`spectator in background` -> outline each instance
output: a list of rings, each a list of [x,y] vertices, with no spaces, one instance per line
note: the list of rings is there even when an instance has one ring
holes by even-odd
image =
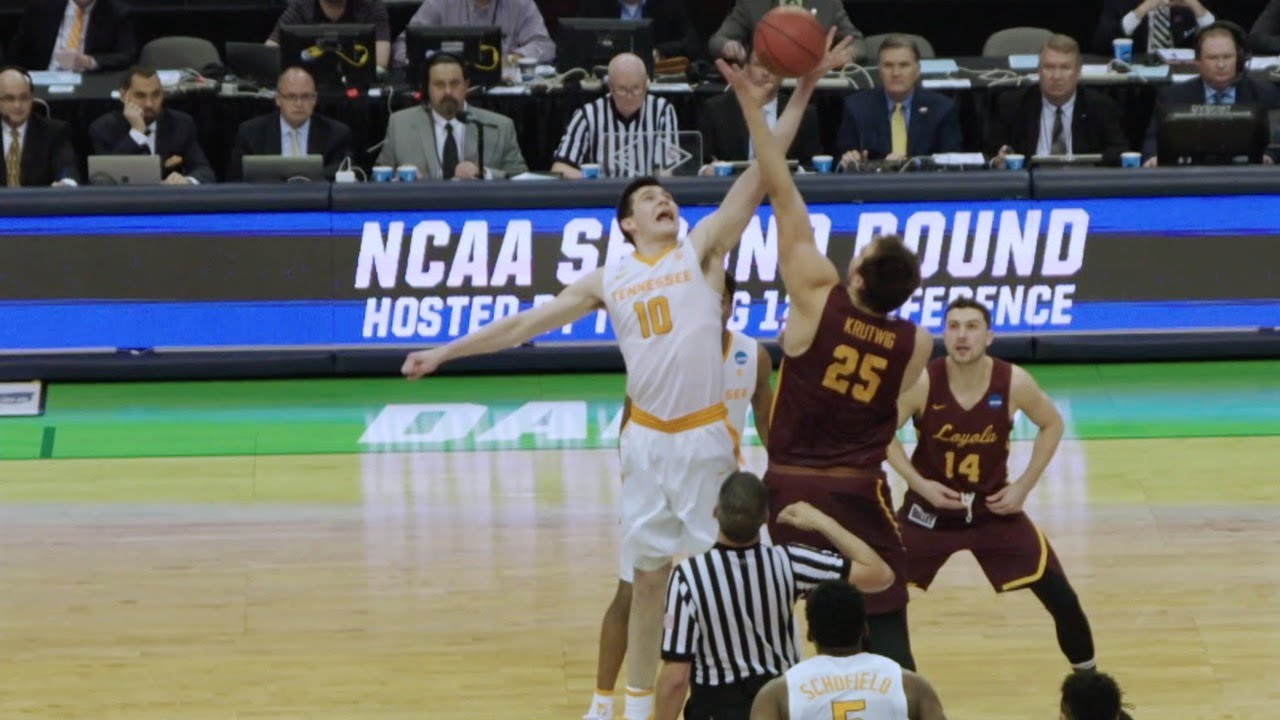
[[[695,28],[685,10],[685,0],[581,0],[579,7],[579,16],[590,18],[616,18],[624,20],[651,19],[652,25],[653,41],[656,59],[679,57],[695,58],[701,54],[700,42]]]
[[[3,151],[0,155],[0,178],[4,187],[73,186],[78,182],[78,162],[70,141],[71,133],[66,123],[32,113],[33,101],[33,88],[29,77],[24,71],[12,67],[0,69],[0,130],[3,134]]]
[[[570,119],[566,132],[555,154],[552,169],[567,178],[580,178],[582,164],[598,164],[603,177],[631,177],[652,174],[669,174],[664,151],[677,144],[679,129],[674,109],[667,101],[648,92],[648,78],[643,60],[630,52],[612,58],[608,70],[609,94],[578,109]]]
[[[901,161],[917,156],[960,151],[963,143],[954,100],[944,95],[918,87],[920,75],[919,50],[912,39],[902,36],[889,36],[880,46],[878,53],[878,70],[883,88],[860,91],[846,98],[837,143],[842,165],[848,166],[869,160]]]
[[[196,125],[190,115],[163,107],[163,88],[154,69],[143,66],[133,66],[121,76],[120,95],[122,110],[106,113],[89,126],[89,134],[95,154],[102,155],[152,154],[159,155],[165,184],[184,184],[216,183],[213,171],[198,141]]]
[[[1255,53],[1261,55],[1280,55],[1280,0],[1269,0],[1252,27],[1249,42],[1250,49]]]
[[[526,172],[527,166],[519,147],[515,127],[511,119],[496,113],[468,106],[466,100],[469,84],[465,68],[457,57],[439,52],[426,63],[426,86],[423,91],[424,104],[397,111],[391,115],[385,140],[376,164],[394,167],[407,164],[417,166],[420,176],[428,179],[461,180],[502,178]],[[477,132],[484,132],[485,144],[484,169],[479,166]],[[463,111],[483,125],[468,124],[459,116]]]
[[[327,178],[333,180],[342,162],[350,156],[351,131],[347,125],[315,113],[317,90],[312,76],[302,67],[292,67],[282,72],[278,80],[275,101],[278,111],[249,120],[239,126],[226,176],[227,181],[239,181],[243,176],[243,158],[247,155],[277,155],[292,157],[322,155]]]
[[[556,50],[540,11],[533,0],[423,0],[421,5],[408,22],[408,26],[497,26],[501,28],[504,58],[509,62],[519,58],[533,58],[542,63],[549,63],[554,59]],[[398,65],[406,64],[406,36],[403,31],[396,39],[392,49],[394,62]]]
[[[1106,674],[1090,671],[1073,673],[1066,677],[1061,687],[1060,720],[1133,720],[1122,706],[1122,692],[1113,678]]]
[[[133,20],[116,0],[31,0],[20,19],[16,33],[7,53],[8,61],[30,70],[57,70],[81,72],[120,69],[132,62],[137,51]]]
[[[1051,37],[1042,48],[1039,57],[1039,85],[1001,94],[997,100],[988,143],[989,154],[995,155],[994,166],[1003,168],[1005,154],[1015,153],[1030,157],[1037,155],[1070,155],[1101,154],[1105,165],[1119,165],[1121,154],[1129,149],[1119,106],[1113,99],[1100,91],[1079,87],[1082,64],[1080,49],[1076,41],[1065,35],[1058,34]]]
[[[720,27],[709,41],[710,55],[739,63],[747,62],[748,50],[756,25],[767,12],[778,6],[791,4],[811,10],[824,28],[837,27],[837,40],[849,36],[855,38],[854,55],[855,60],[864,58],[866,54],[865,44],[861,40],[863,35],[852,23],[841,0],[736,0]]]
[[[1229,105],[1244,103],[1260,106],[1264,111],[1280,107],[1280,92],[1272,82],[1253,79],[1239,71],[1245,38],[1244,30],[1230,22],[1219,22],[1202,30],[1196,41],[1195,54],[1199,77],[1159,89],[1142,150],[1145,168],[1158,165],[1158,138],[1161,114],[1164,106],[1201,104],[1216,105]],[[1263,156],[1263,164],[1273,164],[1277,158],[1273,150]]]
[[[703,148],[703,162],[754,160],[754,151],[736,94],[732,92],[725,92],[708,101],[701,110],[699,119]],[[823,153],[815,107],[811,105],[805,108],[800,127],[787,153],[787,158],[807,163],[812,157]],[[769,98],[764,107],[766,122],[771,131],[774,127],[786,102],[779,98],[780,80],[759,59],[756,53],[752,51],[747,67],[753,83],[769,89]]]
[[[1114,38],[1133,38],[1134,54],[1152,53],[1159,49],[1191,47],[1199,30],[1215,22],[1215,16],[1198,0],[1104,0],[1102,12],[1093,36],[1094,51],[1110,57]]]
[[[336,23],[340,24],[372,24],[375,29],[375,56],[377,66],[384,70],[388,68],[391,51],[391,38],[388,11],[382,0],[290,0],[265,44],[274,46],[278,45],[281,28],[288,25]]]

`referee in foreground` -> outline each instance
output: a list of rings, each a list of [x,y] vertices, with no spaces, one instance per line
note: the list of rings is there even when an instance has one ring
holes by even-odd
[[[768,494],[758,476],[740,471],[727,478],[720,489],[715,514],[720,528],[717,543],[711,550],[681,562],[672,573],[668,586],[662,656],[665,662],[657,684],[655,720],[676,720],[687,691],[690,695],[684,709],[684,720],[748,720],[752,701],[762,686],[801,660],[793,610],[797,599],[823,581],[844,579],[865,592],[879,592],[893,583],[893,571],[872,549],[825,514],[803,501],[783,509],[778,522],[824,535],[841,554],[817,550],[802,545],[762,546],[759,531],[767,519]]]

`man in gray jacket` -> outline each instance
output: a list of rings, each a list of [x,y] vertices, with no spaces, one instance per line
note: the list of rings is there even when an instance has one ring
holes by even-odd
[[[455,56],[441,53],[433,56],[426,65],[425,104],[398,111],[391,115],[385,141],[375,164],[388,166],[415,165],[421,177],[431,180],[499,179],[526,172],[527,166],[520,150],[513,120],[497,113],[467,106],[466,99],[469,84],[464,66]],[[482,132],[484,141],[484,168],[480,166],[478,135]]]

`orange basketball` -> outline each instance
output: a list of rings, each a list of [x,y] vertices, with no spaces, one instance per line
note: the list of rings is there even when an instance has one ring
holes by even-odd
[[[781,77],[799,77],[807,74],[815,68],[825,54],[826,32],[810,11],[797,6],[786,6],[769,10],[754,29],[753,48],[763,63]]]

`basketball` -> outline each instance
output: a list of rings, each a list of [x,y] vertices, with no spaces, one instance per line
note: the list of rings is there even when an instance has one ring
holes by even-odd
[[[811,12],[798,6],[777,7],[765,14],[754,30],[753,47],[762,62],[780,77],[799,77],[807,74],[815,68],[825,54],[826,32]]]

